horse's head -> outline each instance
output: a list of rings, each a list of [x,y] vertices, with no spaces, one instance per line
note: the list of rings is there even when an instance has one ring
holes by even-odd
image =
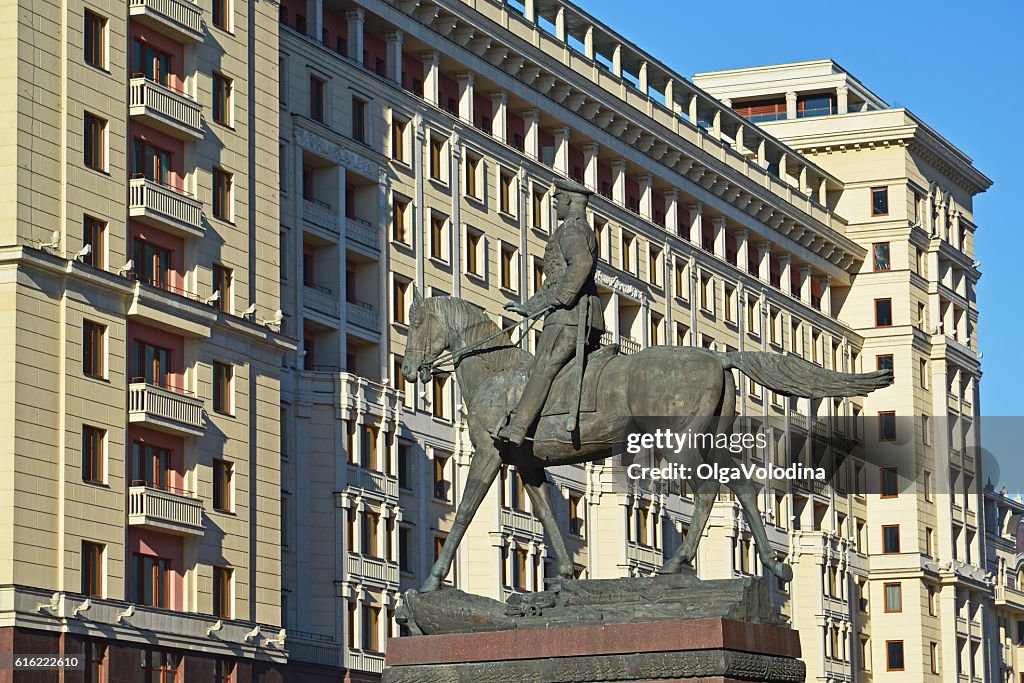
[[[450,343],[445,326],[441,322],[438,316],[436,307],[422,298],[414,284],[411,307],[409,313],[409,325],[406,351],[401,370],[403,377],[410,382],[414,382],[418,379],[425,384],[431,378],[431,364],[448,348]]]

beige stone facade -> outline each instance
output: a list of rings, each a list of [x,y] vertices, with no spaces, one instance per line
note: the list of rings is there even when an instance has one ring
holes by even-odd
[[[966,455],[977,438],[979,364],[972,198],[991,184],[958,150],[905,109],[892,109],[831,61],[702,74],[689,81],[574,5],[561,2],[287,0],[283,2],[132,0],[128,3],[21,4],[3,48],[33,76],[9,80],[9,211],[1,225],[5,378],[3,442],[10,451],[0,512],[7,530],[0,554],[3,626],[98,635],[90,624],[110,624],[128,643],[149,629],[165,649],[275,663],[306,676],[371,678],[380,671],[399,593],[422,582],[451,523],[472,452],[454,377],[409,386],[399,377],[412,291],[464,297],[507,326],[501,305],[531,295],[542,280],[544,238],[554,222],[551,178],[568,175],[592,187],[591,216],[602,252],[598,280],[610,340],[629,353],[657,343],[796,353],[827,368],[861,372],[891,361],[897,382],[863,400],[789,400],[743,379],[737,409],[771,428],[770,447],[747,457],[777,464],[802,456],[810,435],[859,439],[890,410],[917,428],[912,471],[899,471],[899,496],[879,496],[877,466],[846,462],[831,484],[811,487],[765,482],[758,499],[774,550],[793,564],[797,580],[771,589],[801,635],[810,681],[981,681],[1013,662],[1017,633],[983,628],[993,608],[1014,611],[988,579],[979,464]],[[620,468],[611,463],[553,469],[555,504],[582,576],[602,578],[651,572],[683,540],[693,506],[689,494],[624,485]],[[464,590],[497,598],[543,586],[550,551],[511,470],[482,505],[447,579]],[[722,494],[696,558],[699,576],[717,578],[762,572],[737,503]],[[161,540],[173,549],[169,602],[122,618],[126,601],[159,602],[138,594],[140,555],[158,558]],[[84,426],[103,431],[104,468],[97,484],[83,481]],[[101,594],[84,613],[84,556],[102,546]],[[102,330],[102,371],[85,373],[88,331]],[[106,223],[102,239],[85,255],[87,217]],[[220,589],[229,568],[230,617],[218,619]],[[163,451],[171,452],[158,482],[151,471]],[[94,17],[102,19],[103,48],[95,48]],[[56,590],[60,603],[38,611]]]

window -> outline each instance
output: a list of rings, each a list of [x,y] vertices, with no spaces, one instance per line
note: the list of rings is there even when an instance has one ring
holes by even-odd
[[[583,538],[585,527],[585,510],[582,496],[577,494],[569,494],[569,533]]]
[[[737,295],[736,288],[726,285],[724,289],[724,295],[723,299],[724,307],[724,320],[731,322],[736,322]]]
[[[213,362],[213,407],[216,412],[224,414],[231,414],[233,409],[233,398],[232,394],[233,376],[233,365],[219,362]]]
[[[81,259],[83,263],[98,268],[103,268],[105,264],[105,237],[107,224],[103,221],[86,215],[83,220],[83,246],[88,247],[88,253]]]
[[[900,529],[899,525],[883,525],[882,529],[883,553],[890,554],[900,552]]]
[[[528,552],[526,548],[516,548],[512,554],[512,587],[518,590],[527,590],[527,578]]]
[[[883,411],[878,413],[878,441],[894,441],[896,438],[896,417],[894,411]]]
[[[709,274],[701,274],[700,281],[700,303],[701,309],[710,312],[715,312],[715,282],[713,276]]]
[[[501,288],[512,291],[516,291],[518,287],[517,269],[518,253],[516,249],[502,243],[500,257],[500,266]]]
[[[213,0],[212,7],[212,18],[214,26],[222,30],[227,31],[231,31],[231,0]]]
[[[392,202],[392,240],[405,244],[409,244],[408,234],[409,200],[395,195]]]
[[[894,367],[894,358],[892,354],[885,354],[876,356],[876,370],[886,370],[893,371]]]
[[[434,474],[434,498],[445,501],[450,501],[451,497],[451,483],[447,477],[447,466],[451,457],[436,453],[434,454],[434,466],[433,470]]]
[[[934,550],[934,530],[929,527],[925,527],[924,534],[925,532],[925,555],[933,558],[935,557]]]
[[[106,35],[107,19],[87,9],[84,13],[84,58],[87,63],[101,69],[106,69],[107,55]]]
[[[642,506],[638,506],[635,511],[635,538],[636,542],[642,545],[650,545],[649,538],[649,512],[648,508]]]
[[[660,249],[651,243],[648,248],[648,281],[652,284],[659,287],[662,285],[662,253]]]
[[[367,102],[353,96],[351,106],[351,134],[353,139],[362,143],[366,143],[366,116]]]
[[[215,510],[226,512],[230,512],[233,507],[232,485],[233,473],[233,464],[228,461],[220,459],[214,459],[213,464],[213,506]]]
[[[412,528],[404,525],[400,525],[398,535],[399,565],[400,571],[408,573],[412,572],[411,542]]]
[[[431,229],[430,234],[430,257],[447,263],[449,255],[448,220],[446,216],[432,212],[430,222]]]
[[[232,603],[232,579],[233,571],[231,568],[219,567],[213,567],[213,615],[222,618],[232,618],[233,614]]]
[[[509,215],[513,215],[513,204],[512,200],[513,194],[513,183],[514,179],[512,175],[504,172],[499,174],[499,212]]]
[[[169,376],[171,357],[171,351],[140,341],[135,341],[135,375],[133,381],[141,381],[169,389]]]
[[[931,502],[933,497],[932,473],[927,470],[923,472],[922,478],[922,482],[924,498],[926,501]]]
[[[880,468],[880,487],[881,497],[886,498],[898,496],[898,471],[896,467]]]
[[[482,162],[480,157],[467,153],[465,159],[465,180],[464,195],[480,199],[480,186],[479,177],[481,174]]]
[[[212,267],[213,285],[213,289],[214,293],[219,295],[216,300],[215,305],[220,310],[228,313],[232,312],[232,269],[216,264]]]
[[[369,425],[363,425],[361,430],[360,449],[360,456],[359,465],[366,469],[378,470],[377,457],[378,440],[379,430]]]
[[[234,683],[235,679],[235,661],[228,659],[217,659],[215,665],[215,683]],[[284,618],[281,623],[288,623]]]
[[[169,596],[170,560],[153,556],[136,553],[133,556],[133,569],[134,581],[132,602],[150,607],[169,608]]]
[[[182,658],[180,654],[154,650],[144,650],[142,654],[143,681],[147,683],[178,683],[183,678],[179,674]]]
[[[170,450],[138,442],[134,442],[133,447],[133,460],[132,485],[161,489],[169,489],[170,462],[171,454]]]
[[[134,172],[147,179],[165,186],[170,186],[171,175],[172,156],[170,152],[156,147],[137,138],[133,143],[133,166]]]
[[[928,363],[927,359],[923,358],[919,362],[920,371],[919,374],[920,379],[919,383],[921,388],[928,389],[929,385],[928,378]]]
[[[875,317],[875,327],[889,327],[893,325],[892,310],[892,301],[890,298],[874,299]]]
[[[445,165],[444,164],[444,147],[445,143],[443,139],[431,136],[430,141],[429,159],[430,165],[430,177],[435,180],[441,181],[445,181],[444,174]]]
[[[83,151],[85,166],[98,171],[106,172],[106,138],[107,122],[102,118],[86,113],[84,117],[84,146]]]
[[[361,545],[360,549],[363,554],[372,557],[379,557],[379,527],[380,515],[367,509],[363,514],[363,522],[361,532]]]
[[[393,160],[400,163],[408,163],[406,149],[406,132],[408,122],[392,114],[391,131],[391,155]]]
[[[888,187],[876,187],[871,189],[871,216],[887,216],[889,211],[888,204]]]
[[[544,205],[545,193],[536,189],[532,192],[531,209],[531,226],[535,229],[540,230],[544,230]]]
[[[104,545],[87,541],[82,541],[81,570],[81,592],[84,596],[92,598],[103,598],[104,580]]]
[[[214,217],[221,220],[230,222],[232,219],[232,174],[222,170],[214,168],[213,173],[213,211]]]
[[[412,485],[411,460],[411,452],[412,448],[411,444],[399,441],[397,448],[397,474],[399,487],[403,489],[410,490]]]
[[[872,253],[873,257],[873,267],[874,271],[889,271],[891,267],[890,262],[890,242],[873,243]]]
[[[97,641],[90,640],[85,642],[84,653],[84,664],[83,683],[105,683],[106,679],[106,657],[107,647],[104,643]]]
[[[886,641],[886,665],[888,671],[904,671],[904,641],[900,640],[898,641]]]
[[[105,377],[106,368],[105,357],[105,342],[106,326],[90,321],[83,321],[83,373],[88,376],[101,379]]]
[[[312,119],[321,123],[326,123],[325,108],[325,99],[326,81],[318,77],[311,75],[309,83],[309,114]]]
[[[466,238],[465,268],[467,273],[479,276],[483,276],[484,254],[484,237],[481,231],[467,227]]]
[[[930,642],[929,650],[930,668],[930,672],[934,674],[939,674],[938,642]]]
[[[232,79],[226,77],[218,73],[213,73],[213,103],[212,110],[214,122],[227,126],[232,125],[232,100],[233,84]],[[215,6],[219,3],[229,1],[227,0],[214,0]]]
[[[902,597],[901,582],[884,583],[885,607],[885,612],[902,612]]]
[[[362,647],[363,651],[376,652],[380,651],[379,634],[379,628],[380,608],[375,606],[364,605],[362,613]]]
[[[392,312],[393,322],[400,324],[407,324],[407,319],[406,292],[411,282],[396,277],[393,281]]]
[[[105,483],[105,430],[89,426],[82,426],[82,478],[84,482],[100,484]]]

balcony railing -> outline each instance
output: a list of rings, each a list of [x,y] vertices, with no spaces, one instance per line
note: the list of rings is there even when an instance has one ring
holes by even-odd
[[[627,543],[627,560],[649,566],[660,566],[663,561],[662,551],[653,547],[643,545],[629,540]]]
[[[199,436],[204,433],[204,413],[202,400],[196,397],[140,381],[135,381],[129,384],[128,408],[129,422],[144,423],[160,430]]]
[[[346,219],[346,237],[351,239],[356,242],[375,250],[379,249],[379,236],[377,231],[371,223],[360,218],[348,216]]]
[[[359,576],[364,579],[374,580],[380,582],[397,583],[399,579],[398,563],[355,553],[348,553],[347,571],[351,575]]]
[[[347,307],[347,317],[349,322],[360,327],[373,332],[379,333],[379,315],[376,307],[369,303],[357,301],[349,301]]]
[[[304,287],[304,303],[308,308],[332,317],[338,317],[339,313],[338,303],[338,297],[329,289],[325,287],[317,285],[306,284]]]
[[[203,135],[201,108],[198,102],[166,86],[143,77],[132,77],[129,82],[129,116],[138,117],[151,126],[176,137],[188,139],[201,139]]]
[[[303,199],[303,216],[305,220],[312,224],[323,228],[333,233],[339,233],[337,214],[332,210],[331,205],[319,200],[311,199]]]
[[[383,497],[398,498],[398,482],[397,477],[350,464],[348,468],[348,480],[349,486],[360,488]]]
[[[539,521],[531,514],[509,508],[501,507],[501,522],[502,526],[533,536],[541,536],[543,531]]]
[[[202,11],[196,3],[185,0],[129,0],[129,15],[137,18],[142,23],[153,26],[159,30],[170,31],[177,39],[189,42],[200,42],[203,38]]]
[[[201,204],[198,200],[184,192],[143,177],[132,177],[129,182],[129,216],[146,220],[184,236],[193,237],[202,237],[204,233]]]
[[[287,634],[286,647],[290,660],[335,667],[342,666],[342,645],[335,643],[331,636],[310,633],[298,632],[288,629]]]
[[[142,485],[133,485],[129,487],[128,518],[129,525],[148,527],[179,535],[202,535],[204,530],[203,519],[203,505],[201,500],[189,494],[173,492]]]
[[[623,354],[633,354],[639,352],[642,347],[640,343],[632,338],[620,335],[619,341],[620,349]]]
[[[381,653],[377,653],[354,651],[350,651],[347,656],[346,665],[348,669],[379,674],[383,672],[384,664],[384,655]]]

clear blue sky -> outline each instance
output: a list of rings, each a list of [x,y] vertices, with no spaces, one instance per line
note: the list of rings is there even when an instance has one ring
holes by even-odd
[[[1019,346],[1024,327],[1024,315],[1016,292],[1024,276],[1024,264],[1016,237],[1023,179],[1018,116],[1024,112],[1024,3],[1016,1],[928,2],[775,3],[739,1],[707,5],[665,0],[585,0],[580,6],[687,78],[698,72],[828,58],[833,59],[891,105],[906,107],[973,159],[976,167],[994,181],[993,188],[975,199],[976,259],[981,262],[979,338],[983,355],[982,415],[1024,416],[1024,355]]]

